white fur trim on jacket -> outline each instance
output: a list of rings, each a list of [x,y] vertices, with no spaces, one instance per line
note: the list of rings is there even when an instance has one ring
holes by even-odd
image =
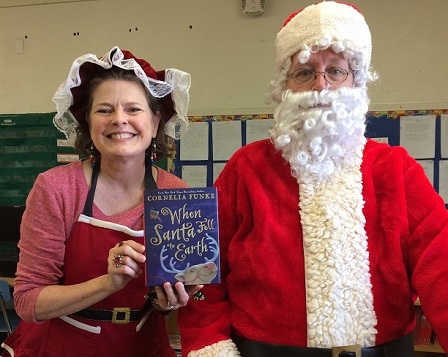
[[[188,355],[188,357],[237,357],[241,356],[241,355],[233,341],[229,339],[230,340],[224,340],[205,347],[199,350],[195,351],[191,351]]]
[[[336,346],[359,344],[363,347],[375,346],[377,320],[373,305],[373,300],[366,232],[364,227],[365,219],[363,212],[362,179],[359,164],[342,166],[327,180],[313,180],[309,178],[300,184],[300,206],[306,273],[307,320],[308,328],[308,347],[330,348]]]

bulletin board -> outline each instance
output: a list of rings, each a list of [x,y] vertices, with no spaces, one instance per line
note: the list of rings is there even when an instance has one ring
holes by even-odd
[[[211,186],[234,151],[252,141],[268,138],[268,129],[274,122],[272,113],[263,115],[235,115],[195,116],[189,117],[190,125],[185,136],[175,142],[176,154],[171,166],[171,171],[193,187]],[[448,110],[419,110],[368,112],[367,117],[366,137],[395,146],[402,145],[421,164],[437,192],[444,198],[446,205],[448,202]]]
[[[50,168],[78,157],[74,149],[66,145],[58,146],[56,141],[60,140],[64,141],[65,137],[55,127],[52,122],[55,113],[33,113],[29,114],[6,114],[0,115],[0,205],[24,205],[27,196],[38,174]]]

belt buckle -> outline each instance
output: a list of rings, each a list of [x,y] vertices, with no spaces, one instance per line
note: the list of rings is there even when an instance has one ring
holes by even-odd
[[[361,357],[361,345],[357,344],[355,345],[342,346],[334,347],[332,349],[332,357]]]
[[[126,324],[130,322],[130,308],[128,307],[124,307],[122,308],[114,308],[112,312],[112,323],[119,324]]]

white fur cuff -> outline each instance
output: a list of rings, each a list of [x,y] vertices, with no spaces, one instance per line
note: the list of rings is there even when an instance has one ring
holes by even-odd
[[[241,356],[236,346],[233,341],[229,339],[230,340],[224,340],[205,347],[199,350],[190,352],[187,357],[237,357]]]

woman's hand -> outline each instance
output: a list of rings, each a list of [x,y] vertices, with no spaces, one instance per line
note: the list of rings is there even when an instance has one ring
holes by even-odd
[[[139,277],[143,272],[141,265],[146,260],[145,251],[145,246],[132,240],[119,242],[117,245],[110,249],[108,257],[108,273],[114,290],[117,291],[123,288],[131,279]]]
[[[152,299],[152,303],[154,308],[160,311],[167,311],[174,310],[187,305],[190,296],[193,296],[199,292],[203,287],[203,285],[187,286],[185,287],[183,283],[177,282],[173,287],[170,282],[166,282],[163,286],[156,286],[150,296]]]

